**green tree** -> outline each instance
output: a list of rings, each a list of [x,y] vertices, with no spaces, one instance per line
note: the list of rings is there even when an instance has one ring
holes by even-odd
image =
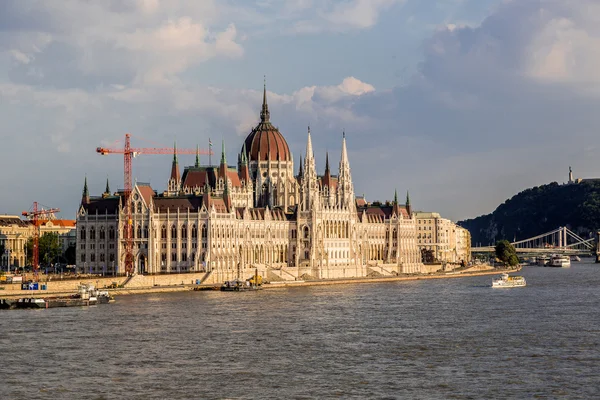
[[[40,266],[44,265],[48,265],[55,262],[62,253],[58,234],[53,232],[45,232],[39,239],[39,251],[38,253]],[[33,238],[31,238],[26,242],[27,264],[31,265],[33,262]]]
[[[497,258],[505,265],[516,266],[519,262],[515,249],[509,241],[505,240],[501,240],[496,243],[495,248],[495,253]]]
[[[65,251],[63,255],[64,259],[65,259],[67,264],[70,265],[75,265],[76,263],[76,248],[74,244],[71,244]]]

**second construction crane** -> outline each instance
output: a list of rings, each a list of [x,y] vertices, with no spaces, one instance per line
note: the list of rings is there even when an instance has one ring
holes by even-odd
[[[39,208],[38,202],[34,202],[32,208],[28,211],[23,211],[22,215],[30,219],[34,225],[33,242],[33,247],[32,262],[33,264],[34,278],[36,282],[38,280],[39,258],[39,249],[40,227],[39,218],[44,216],[48,217],[56,213],[61,211],[57,208],[53,208],[47,209]]]
[[[96,152],[102,155],[115,154],[124,154],[124,202],[123,207],[125,208],[127,217],[124,227],[125,251],[125,270],[129,276],[133,274],[133,264],[134,260],[133,253],[132,220],[131,198],[132,186],[132,159],[138,155],[143,154],[193,154],[212,155],[212,151],[208,150],[193,149],[149,148],[137,148],[131,147],[131,136],[128,132],[125,136],[124,148],[117,148],[97,147]]]

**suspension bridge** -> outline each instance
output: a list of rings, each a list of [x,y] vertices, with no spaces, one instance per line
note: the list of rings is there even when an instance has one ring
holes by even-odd
[[[515,241],[511,243],[518,254],[529,255],[551,254],[580,255],[584,256],[597,255],[597,248],[598,246],[596,237],[585,239],[565,227],[560,227],[552,231],[541,234],[531,238]],[[496,248],[492,245],[490,246],[472,247],[472,253],[493,253]]]

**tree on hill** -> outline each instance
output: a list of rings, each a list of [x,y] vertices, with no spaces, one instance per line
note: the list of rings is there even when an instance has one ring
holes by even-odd
[[[543,233],[552,231],[559,227],[567,227],[583,238],[591,237],[600,227],[600,180],[563,185],[554,182],[549,184],[524,190],[498,206],[495,212],[472,219],[460,221],[459,225],[470,231],[474,246],[494,243],[501,239],[516,240],[533,237]]]
[[[514,266],[518,265],[519,261],[514,247],[511,243],[506,240],[501,240],[496,243],[495,248],[495,253],[497,258],[505,265]]]

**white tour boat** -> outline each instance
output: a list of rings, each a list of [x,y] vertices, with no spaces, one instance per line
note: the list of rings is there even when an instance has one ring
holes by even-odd
[[[550,260],[547,266],[554,267],[570,267],[571,265],[571,261],[569,256],[559,255],[553,255]]]
[[[505,288],[518,287],[522,287],[526,286],[526,282],[524,277],[520,276],[511,276],[506,273],[503,273],[500,278],[494,279],[493,278],[492,285],[493,288]]]

